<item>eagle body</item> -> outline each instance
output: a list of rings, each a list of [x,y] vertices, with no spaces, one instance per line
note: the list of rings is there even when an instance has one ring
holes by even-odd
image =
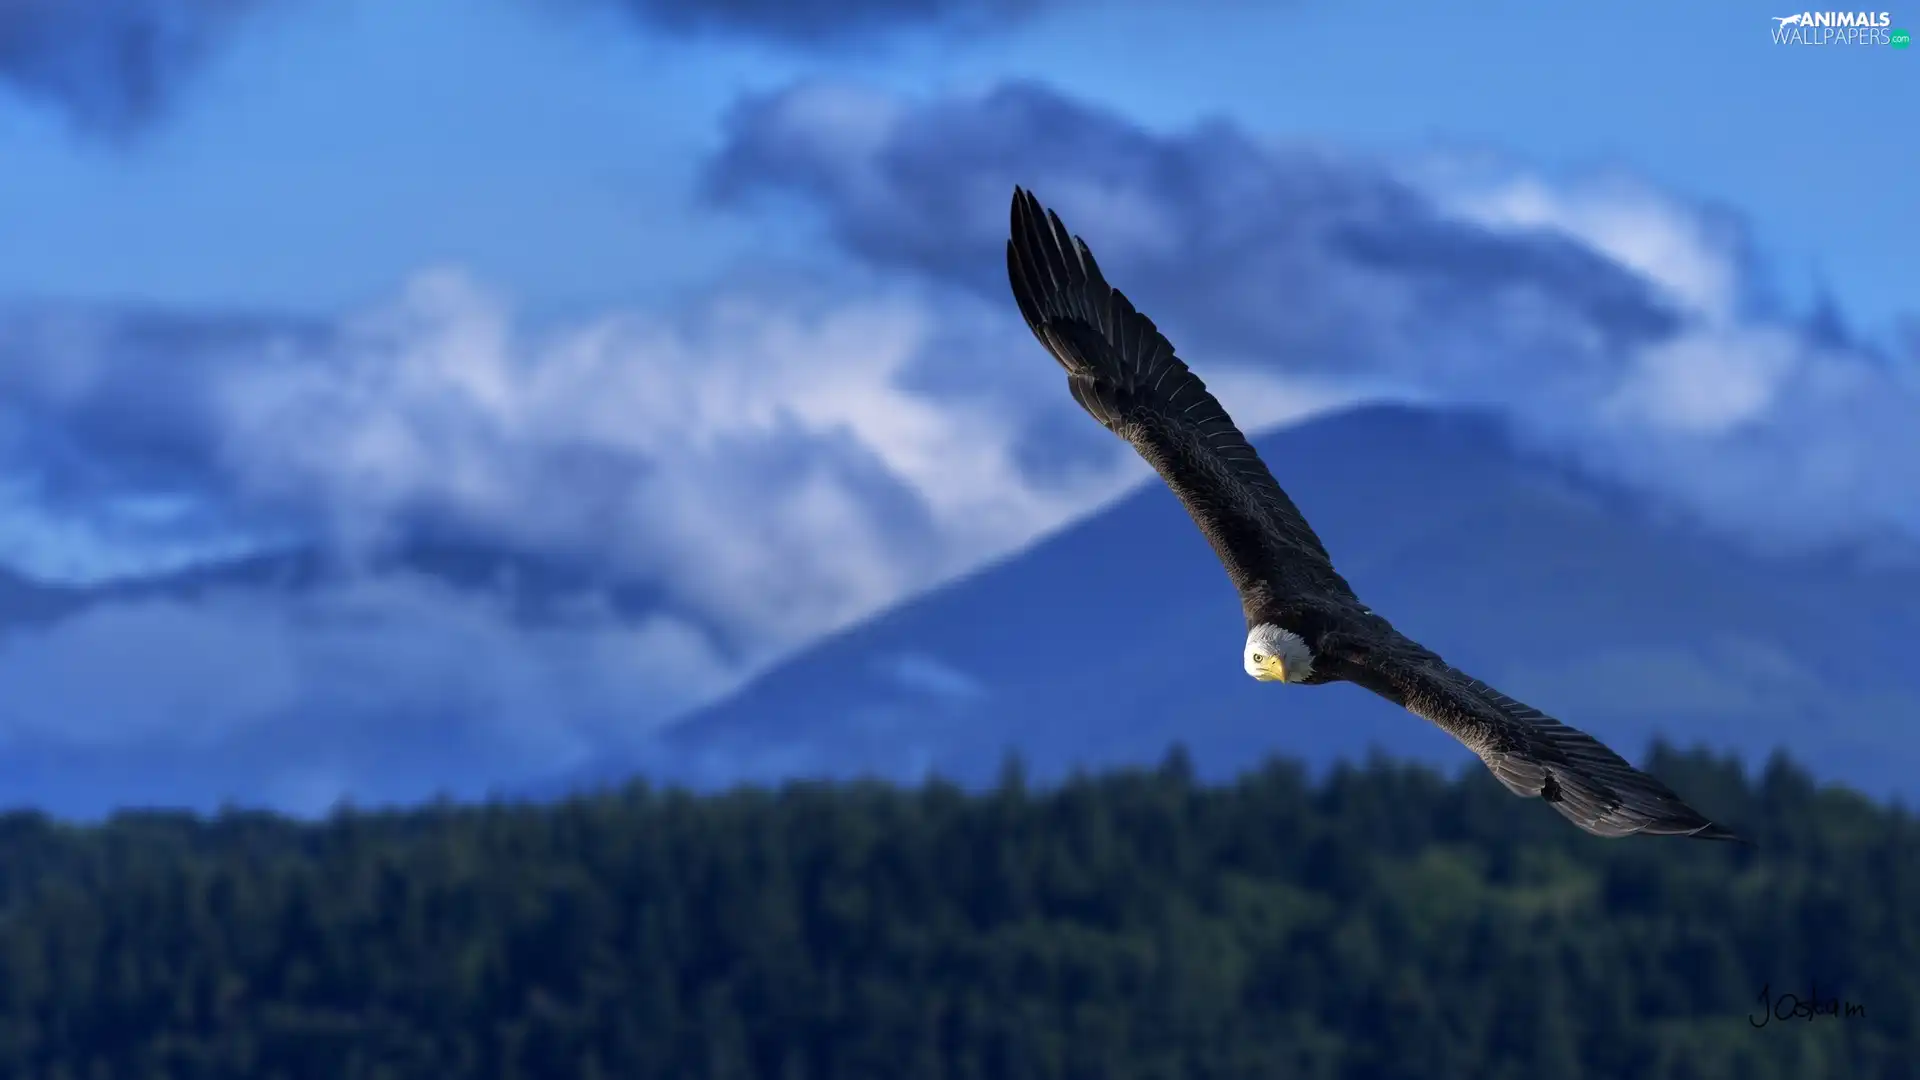
[[[1642,833],[1736,840],[1734,833],[1702,816],[1656,778],[1634,768],[1597,740],[1454,668],[1361,603],[1302,514],[1216,400],[1149,319],[1106,281],[1088,246],[1028,192],[1015,188],[1006,261],[1013,295],[1031,331],[1066,372],[1069,392],[1090,416],[1135,448],[1176,495],[1209,543],[1239,594],[1248,628],[1242,664],[1257,679],[1304,685],[1344,681],[1362,687],[1435,724],[1476,753],[1500,782],[1517,795],[1541,798],[1582,829],[1608,838]]]

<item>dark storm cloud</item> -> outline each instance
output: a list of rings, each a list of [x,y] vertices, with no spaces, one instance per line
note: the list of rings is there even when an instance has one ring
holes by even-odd
[[[55,106],[88,131],[122,136],[141,128],[163,112],[190,73],[252,12],[265,4],[265,0],[0,0],[0,84],[27,98]]]
[[[328,339],[330,331],[321,323],[269,317],[124,310],[106,313],[81,307],[0,305],[0,459],[31,469],[37,492],[49,507],[85,507],[123,494],[205,489],[218,472],[213,434],[219,429],[218,375],[239,365],[269,366]]]
[[[708,194],[727,205],[794,196],[822,215],[840,245],[867,260],[959,282],[1000,300],[1006,288],[1001,260],[1008,195],[1015,182],[1031,187],[1092,242],[1104,264],[1183,328],[1183,341],[1258,346],[1299,366],[1346,369],[1396,353],[1387,338],[1417,314],[1430,345],[1468,347],[1509,332],[1551,340],[1551,319],[1565,324],[1564,348],[1592,355],[1594,344],[1610,353],[1674,333],[1679,318],[1648,281],[1577,242],[1548,233],[1497,232],[1441,214],[1426,197],[1376,165],[1312,149],[1264,145],[1224,122],[1164,136],[1038,85],[1017,82],[977,97],[903,106],[832,86],[806,85],[743,102],[729,119],[727,143],[708,171]]]

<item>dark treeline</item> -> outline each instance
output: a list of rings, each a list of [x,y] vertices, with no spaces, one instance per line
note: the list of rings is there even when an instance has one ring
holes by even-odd
[[[1313,783],[1277,764],[1226,787],[1198,785],[1178,754],[1161,767],[1029,791],[1012,769],[997,791],[824,784],[700,797],[639,787],[551,806],[438,807],[406,813],[347,813],[305,826],[266,815],[131,815],[80,828],[21,813],[0,818],[0,1078],[204,1078],[875,1078],[879,1080],[1174,1077],[1711,1078],[1907,1077],[1920,1057],[1920,832],[1912,815],[1814,784],[1785,762],[1749,778],[1731,761],[1659,751],[1653,767],[1704,810],[1753,837],[1757,849],[1677,840],[1602,841],[1578,833],[1545,806],[1513,799],[1477,769],[1455,781],[1382,762]],[[1816,986],[1822,1012],[1795,1009]]]

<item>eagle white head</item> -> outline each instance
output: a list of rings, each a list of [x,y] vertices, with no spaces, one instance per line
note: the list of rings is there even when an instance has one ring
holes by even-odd
[[[1314,657],[1306,642],[1299,635],[1275,625],[1262,623],[1248,632],[1243,658],[1245,670],[1257,680],[1301,683],[1312,674]]]

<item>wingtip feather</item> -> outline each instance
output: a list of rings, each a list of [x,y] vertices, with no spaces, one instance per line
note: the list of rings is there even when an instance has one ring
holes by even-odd
[[[1755,846],[1752,842],[1738,835],[1728,828],[1710,821],[1687,834],[1688,838],[1728,842],[1750,848]]]

